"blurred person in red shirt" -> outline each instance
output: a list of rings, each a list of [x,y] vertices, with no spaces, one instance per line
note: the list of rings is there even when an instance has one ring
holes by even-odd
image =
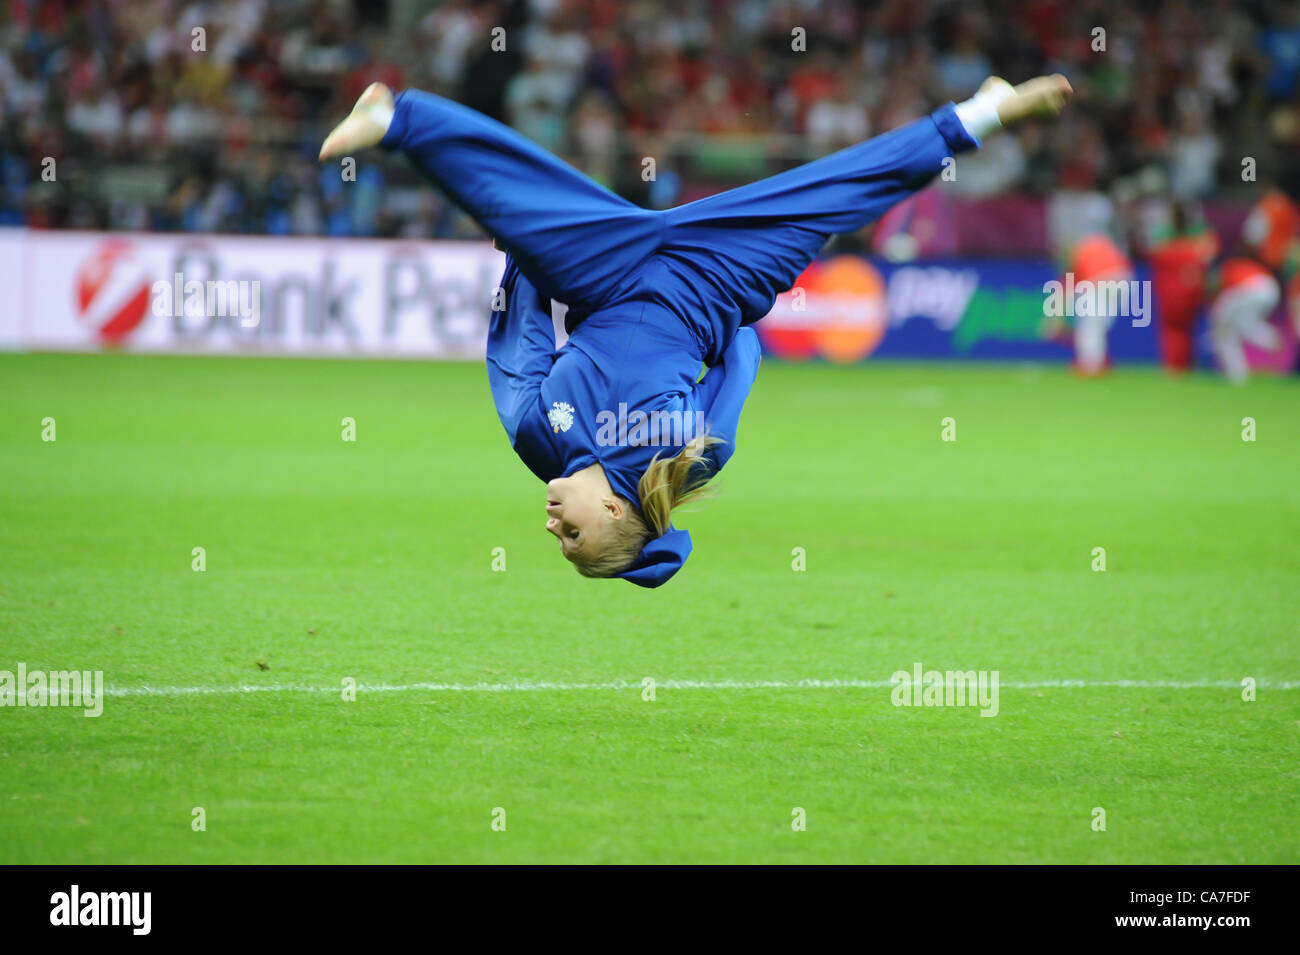
[[[1107,339],[1109,330],[1116,318],[1115,309],[1116,297],[1106,294],[1107,283],[1132,281],[1134,277],[1133,267],[1127,255],[1109,235],[1095,233],[1084,237],[1074,244],[1067,254],[1065,286],[1073,301],[1075,358],[1073,366],[1076,373],[1084,377],[1098,377],[1109,369]]]
[[[1280,188],[1273,187],[1252,208],[1243,226],[1241,239],[1252,258],[1256,259],[1268,269],[1277,272],[1281,270],[1288,257],[1292,255],[1300,228],[1300,206]]]
[[[1210,313],[1212,344],[1226,377],[1235,383],[1242,383],[1248,378],[1249,366],[1243,346],[1248,343],[1274,351],[1282,344],[1279,332],[1267,319],[1277,305],[1280,297],[1279,283],[1271,271],[1252,259],[1236,257],[1225,260],[1215,272],[1211,287],[1212,300]]]
[[[1276,181],[1252,208],[1242,228],[1240,241],[1247,254],[1286,283],[1285,305],[1296,332],[1300,337],[1300,205],[1295,199],[1298,181],[1295,171],[1291,169],[1280,184]],[[1294,129],[1284,123],[1274,122],[1273,135],[1289,149],[1294,149],[1300,136],[1300,129]],[[1298,350],[1296,371],[1300,374],[1300,350]]]
[[[1157,329],[1162,363],[1168,370],[1181,373],[1189,370],[1194,364],[1193,332],[1205,293],[1211,263],[1219,251],[1218,236],[1201,222],[1186,201],[1175,201],[1172,206],[1172,219],[1168,234],[1156,240],[1147,257],[1152,269],[1153,292],[1157,303]]]

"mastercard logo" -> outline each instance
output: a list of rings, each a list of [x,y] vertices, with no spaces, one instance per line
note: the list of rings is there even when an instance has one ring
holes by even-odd
[[[767,350],[780,357],[795,359],[823,358],[835,363],[851,363],[861,360],[875,350],[883,338],[888,326],[887,298],[883,277],[869,262],[856,256],[839,256],[813,263],[803,272],[791,290],[779,296],[773,309],[756,327]]]
[[[149,308],[151,283],[145,267],[137,260],[132,244],[123,240],[109,240],[98,245],[81,265],[74,278],[74,297],[79,318],[95,332],[97,338],[106,345],[120,345],[145,318]]]

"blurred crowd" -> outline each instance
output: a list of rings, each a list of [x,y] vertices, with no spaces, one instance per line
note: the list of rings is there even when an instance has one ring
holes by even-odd
[[[805,0],[515,0],[508,2],[405,0],[10,0],[0,3],[0,223],[58,227],[381,236],[456,236],[473,228],[397,160],[377,155],[358,163],[355,183],[314,162],[320,139],[371,80],[438,91],[495,116],[635,201],[659,208],[765,175],[904,123],[949,100],[965,99],[991,73],[1017,80],[1055,70],[1068,74],[1079,96],[1062,120],[995,137],[946,187],[956,198],[1101,192],[1141,171],[1157,170],[1170,196],[1254,201],[1263,182],[1293,193],[1300,146],[1300,5],[1293,2],[1212,0]],[[653,180],[643,177],[645,156],[656,159]],[[1255,163],[1251,177],[1243,176],[1244,156]]]

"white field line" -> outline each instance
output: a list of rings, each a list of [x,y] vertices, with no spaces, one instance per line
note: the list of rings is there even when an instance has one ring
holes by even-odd
[[[606,682],[550,682],[517,681],[498,683],[446,683],[424,682],[400,684],[357,684],[355,690],[359,693],[450,692],[483,692],[492,693],[566,691],[629,691],[642,689],[642,681],[615,680]],[[887,680],[835,679],[767,680],[702,680],[656,679],[655,686],[660,690],[864,689],[889,689],[897,684]],[[116,697],[163,697],[287,693],[340,694],[342,682],[336,686],[281,684],[194,686],[110,686],[104,688],[104,695]],[[1241,689],[1241,683],[1228,680],[1179,681],[1175,680],[1046,680],[1042,681],[999,681],[999,688],[1012,690],[1116,688],[1188,690],[1213,689]],[[1260,689],[1281,690],[1300,690],[1300,681],[1280,681],[1258,680],[1255,686]]]

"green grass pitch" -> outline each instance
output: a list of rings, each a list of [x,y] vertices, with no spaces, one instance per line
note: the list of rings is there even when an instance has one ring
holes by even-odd
[[[100,669],[112,690],[98,719],[71,708],[0,708],[0,862],[1300,862],[1300,401],[1294,380],[1259,379],[1237,389],[1207,375],[1172,382],[1153,370],[1121,370],[1102,382],[1078,382],[1058,367],[878,364],[851,367],[764,365],[716,498],[686,518],[697,548],[682,574],[658,591],[578,577],[543,530],[544,489],[515,458],[495,418],[481,365],[11,354],[0,359],[0,669]],[[894,707],[887,680],[918,662],[928,669],[997,670],[1002,684],[995,718],[968,707]],[[356,441],[342,441],[342,418],[355,418]],[[955,419],[956,441],[940,440],[944,417]],[[193,548],[205,548],[206,571],[192,570]],[[642,678],[658,681],[654,701],[643,700]],[[54,418],[56,441],[42,441],[44,418]]]

